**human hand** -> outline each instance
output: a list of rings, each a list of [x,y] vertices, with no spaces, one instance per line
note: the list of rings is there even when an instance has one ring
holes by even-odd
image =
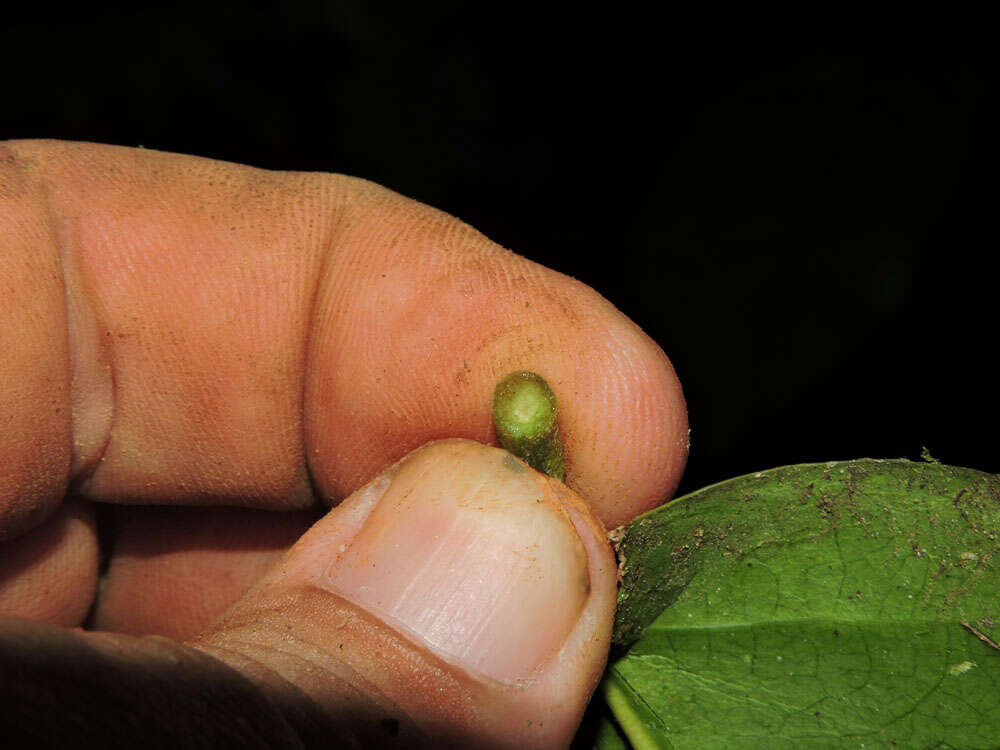
[[[456,219],[361,180],[324,174],[276,173],[178,155],[83,144],[12,142],[0,145],[0,416],[5,422],[0,461],[0,611],[71,626],[80,624],[96,597],[98,550],[94,503],[114,508],[115,546],[94,616],[96,626],[133,634],[162,633],[189,644],[4,621],[0,631],[0,669],[18,677],[17,692],[0,698],[30,736],[78,737],[88,731],[185,737],[205,746],[236,737],[270,746],[341,739],[521,746],[567,744],[607,658],[616,569],[603,532],[658,504],[675,490],[687,455],[687,421],[680,385],[662,350],[590,288],[499,248]],[[477,443],[447,440],[406,455],[433,439],[493,440],[489,401],[495,380],[515,368],[539,371],[558,394],[569,489]],[[319,503],[336,506],[283,554],[317,517]]]

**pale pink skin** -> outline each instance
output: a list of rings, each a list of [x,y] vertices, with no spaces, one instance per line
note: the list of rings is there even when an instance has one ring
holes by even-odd
[[[276,173],[185,156],[88,144],[20,141],[0,144],[0,412],[6,420],[0,449],[0,580],[0,612],[68,625],[79,624],[95,598],[97,548],[90,501],[142,506],[236,506],[207,517],[191,510],[129,508],[97,612],[97,624],[124,632],[190,638],[250,588],[318,515],[317,504],[335,505],[412,450],[434,439],[460,437],[491,444],[490,398],[495,381],[513,369],[531,369],[546,378],[559,399],[570,489],[551,490],[566,507],[580,538],[561,542],[560,560],[577,559],[583,546],[591,581],[581,612],[602,608],[599,627],[566,615],[539,639],[587,631],[586,645],[567,671],[549,670],[533,695],[536,707],[600,673],[614,596],[603,598],[606,552],[594,547],[600,523],[613,528],[670,497],[677,485],[687,456],[687,419],[681,387],[666,356],[648,337],[589,287],[504,250],[452,217],[361,180],[326,174]],[[493,716],[511,709],[504,689],[468,676],[480,670],[522,669],[475,646],[456,664],[433,650],[449,640],[444,630],[409,631],[397,621],[395,629],[373,624],[353,636],[358,655],[383,636],[419,648],[419,659],[439,659],[441,680],[472,686],[473,719],[453,707],[447,721],[491,736]],[[290,613],[320,594],[306,586],[310,540],[359,501],[355,497],[308,533],[289,559],[305,560],[298,578],[269,577]],[[556,741],[573,729],[578,696],[551,723]],[[320,587],[328,600],[344,595],[351,576],[341,571]],[[357,596],[333,608],[377,610],[389,622],[397,615]],[[532,663],[546,647],[507,649]],[[267,514],[240,509],[298,511],[275,524]],[[419,716],[427,707],[403,705],[404,713]],[[79,499],[59,510],[71,486]],[[398,686],[402,701],[420,691]],[[456,462],[437,455],[443,472]],[[498,623],[495,639],[515,625]]]

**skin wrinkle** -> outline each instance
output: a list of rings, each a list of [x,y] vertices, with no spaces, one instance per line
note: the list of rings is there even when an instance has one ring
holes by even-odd
[[[214,630],[201,635],[192,645],[209,651],[219,645],[231,648],[243,640],[259,655],[267,639],[285,630],[283,624],[293,611],[312,626],[284,634],[285,646],[298,658],[308,660],[303,648],[313,655],[315,667],[325,670],[331,668],[351,689],[377,705],[399,708],[400,685],[416,674],[434,687],[421,700],[439,705],[443,699],[447,713],[457,719],[483,697],[485,685],[493,682],[451,669],[446,662],[423,646],[388,626],[363,609],[319,586],[307,582],[274,592],[263,607],[237,608],[219,622]],[[337,690],[311,676],[300,675],[293,682],[326,708],[345,699]],[[330,650],[316,645],[327,637],[315,640],[319,631],[330,633],[332,623],[339,623],[331,629],[338,634],[335,641],[350,644],[350,648]],[[271,663],[267,670],[278,668],[283,679],[290,679],[283,671],[288,666]]]
[[[342,716],[393,716],[402,720],[404,727],[415,727],[416,723],[400,703],[386,693],[384,680],[372,680],[364,675],[372,672],[371,659],[392,659],[395,653],[394,644],[404,642],[401,635],[389,629],[366,612],[336,597],[331,602],[329,593],[307,583],[288,592],[279,593],[263,607],[241,610],[237,607],[212,631],[201,635],[192,645],[229,663],[237,664],[243,657],[255,660],[263,673],[250,675],[266,694],[272,692],[267,679],[276,679],[288,683],[319,707],[322,714],[333,720]],[[325,635],[317,642],[315,630],[290,630],[285,627],[290,612],[298,611],[311,621],[310,612],[326,623],[340,619],[342,623],[334,629],[324,628],[323,633],[338,633],[334,640]],[[443,673],[425,665],[414,673],[430,678],[430,692],[443,691],[452,678],[441,680]],[[410,669],[395,668],[387,660],[382,668],[405,676]],[[339,648],[323,647],[321,641],[328,643],[340,641]],[[455,706],[456,715],[469,708]],[[413,651],[417,644],[407,644],[405,649]],[[421,657],[435,659],[431,654]]]
[[[104,427],[98,431],[94,444],[96,448],[89,459],[79,450],[87,445],[79,436],[80,424],[77,406],[80,386],[77,375],[78,369],[82,367],[77,336],[70,335],[81,322],[75,312],[77,307],[92,307],[96,295],[76,292],[84,285],[72,260],[74,241],[68,220],[60,217],[54,207],[52,183],[46,177],[44,170],[33,164],[36,179],[41,187],[45,209],[56,241],[56,248],[60,261],[66,310],[66,332],[69,357],[67,362],[70,379],[70,402],[74,407],[72,411],[72,458],[69,486],[79,489],[97,468],[110,441],[115,417],[115,376],[114,369],[110,362],[97,368],[107,373],[108,412]],[[97,336],[97,356],[106,355],[106,342]],[[75,283],[69,283],[68,267],[72,264]]]
[[[56,241],[56,249],[60,262],[67,319],[66,332],[69,356],[67,363],[71,391],[70,398],[71,404],[77,404],[78,384],[74,375],[81,361],[74,337],[69,336],[75,323],[71,316],[74,306],[71,302],[71,294],[82,301],[87,299],[92,306],[97,297],[93,294],[75,295],[67,279],[67,266],[73,253],[70,249],[74,244],[73,235],[69,228],[70,221],[65,212],[56,209],[54,196],[55,190],[44,169],[44,163],[39,165],[38,160],[29,157],[20,159],[41,189],[45,210]],[[96,441],[98,448],[89,462],[84,461],[77,451],[81,442],[77,436],[78,425],[74,424],[71,439],[72,471],[68,484],[85,494],[87,481],[99,465],[110,441],[115,417],[115,372],[112,360],[107,366],[110,394],[110,413],[102,435]],[[104,353],[106,340],[98,336],[98,348]],[[107,336],[112,336],[109,330]]]
[[[336,717],[332,717],[302,689],[250,654],[225,646],[216,644],[212,646],[196,646],[198,650],[218,660],[221,664],[235,669],[249,679],[261,692],[265,692],[294,728],[306,747],[326,747],[329,743],[331,736],[335,736],[341,745],[360,749],[366,747],[354,732],[349,733],[345,727],[336,725]]]
[[[359,273],[363,263],[359,249],[354,249],[348,244],[338,256],[329,251],[324,260],[324,273],[318,276],[316,289],[311,304],[310,327],[305,361],[307,373],[314,374],[317,381],[328,379],[329,375],[324,375],[336,366],[324,361],[317,362],[313,347],[318,329],[325,327],[331,318],[349,316],[355,320],[359,312],[357,301],[347,294],[335,295],[325,305],[321,304],[324,293],[332,285],[337,285],[339,281],[338,275],[329,271],[335,259],[345,266],[344,276],[349,275],[355,267]],[[330,486],[322,486],[316,479],[315,463],[321,450],[309,437],[310,424],[307,417],[303,421],[304,444],[314,446],[306,453],[306,460],[317,496],[323,498],[329,505],[335,505],[346,496],[345,492],[331,491]],[[354,202],[351,191],[347,191],[347,196],[344,200],[345,214],[339,223],[339,235],[343,235],[356,220],[349,210]],[[309,415],[309,379],[303,378],[303,415]],[[361,331],[361,325],[351,325],[351,330]],[[365,188],[361,184],[359,191]]]
[[[0,538],[18,535],[38,525],[57,509],[69,480],[72,457],[72,431],[69,419],[72,404],[68,371],[64,369],[65,381],[59,382],[58,369],[67,367],[69,339],[65,320],[57,320],[56,336],[39,336],[38,326],[53,316],[67,317],[64,277],[61,260],[54,248],[48,248],[52,226],[45,214],[45,196],[41,185],[28,173],[27,164],[11,149],[5,147],[0,169],[0,190],[5,189],[5,200],[11,203],[13,224],[10,236],[11,250],[1,258],[4,270],[9,272],[5,281],[13,284],[9,300],[18,300],[18,291],[27,288],[34,292],[31,298],[12,307],[14,318],[3,321],[13,329],[6,337],[13,379],[0,390],[0,398],[16,401],[5,427],[11,434],[20,434],[20,440],[12,445],[11,463],[5,466],[5,476],[0,477]],[[16,400],[32,404],[35,412],[29,416],[17,413]],[[34,367],[36,372],[20,372],[26,367]],[[47,298],[48,294],[59,295],[56,299]],[[33,314],[25,316],[26,308]]]
[[[285,685],[293,687],[304,697],[315,703],[311,697],[299,687],[303,673],[320,672],[327,691],[341,695],[341,699],[354,710],[362,703],[391,706],[385,713],[404,713],[401,709],[383,696],[354,669],[342,662],[327,662],[321,648],[305,639],[295,639],[295,645],[280,646],[280,642],[263,643],[256,637],[258,624],[254,623],[246,632],[231,628],[227,633],[223,646],[216,644],[202,648],[206,653],[225,654],[229,659],[242,658],[252,661],[267,677],[279,680]],[[298,644],[314,649],[313,659],[304,655]]]
[[[334,498],[326,498],[321,491],[313,471],[313,454],[319,450],[309,451],[307,433],[306,404],[310,379],[314,366],[311,355],[313,338],[317,325],[317,309],[322,283],[327,274],[344,222],[341,214],[341,220],[333,220],[321,234],[323,238],[320,243],[323,249],[321,262],[311,285],[306,316],[306,333],[303,339],[301,357],[303,375],[301,379],[301,392],[299,396],[300,410],[303,416],[300,426],[300,438],[304,460],[305,475],[313,497],[321,499],[328,506],[334,504]],[[350,202],[350,198],[344,198],[340,207],[341,213]],[[337,210],[331,210],[330,214],[335,214]]]
[[[74,361],[77,357],[73,343],[74,338],[70,334],[72,327],[70,296],[66,266],[66,238],[64,232],[60,231],[61,223],[56,221],[52,210],[50,186],[42,179],[38,181],[41,188],[42,201],[45,213],[51,226],[56,248],[56,254],[59,260],[59,270],[61,277],[61,289],[65,311],[65,327],[63,331],[67,344],[67,374],[70,386],[69,400],[71,405],[75,404],[74,391]],[[71,446],[70,444],[71,468],[69,483],[73,481],[72,467],[76,460],[76,447],[78,442],[76,438],[76,426],[74,423],[70,433]],[[71,425],[74,421],[75,414],[71,413]]]

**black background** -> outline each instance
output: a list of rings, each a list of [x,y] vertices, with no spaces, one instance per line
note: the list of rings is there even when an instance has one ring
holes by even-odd
[[[97,141],[196,154],[269,168],[338,171],[368,178],[454,214],[509,248],[591,284],[645,329],[668,352],[686,388],[692,428],[692,453],[682,490],[779,464],[868,456],[918,458],[924,445],[941,461],[1000,472],[995,368],[997,123],[989,25],[974,16],[794,17],[767,12],[601,5],[595,11],[439,2],[385,4],[357,2],[225,6],[204,4],[59,12],[42,5],[8,8],[0,19],[0,138],[47,137]]]

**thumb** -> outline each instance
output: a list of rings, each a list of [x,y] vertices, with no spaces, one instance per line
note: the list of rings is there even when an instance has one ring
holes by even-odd
[[[307,532],[276,567],[193,644],[251,677],[306,735],[332,730],[366,745],[383,745],[394,738],[400,745],[552,746],[569,744],[606,661],[615,601],[615,564],[604,529],[577,495],[560,483],[533,471],[504,451],[461,439],[432,443],[410,454],[339,505]]]

